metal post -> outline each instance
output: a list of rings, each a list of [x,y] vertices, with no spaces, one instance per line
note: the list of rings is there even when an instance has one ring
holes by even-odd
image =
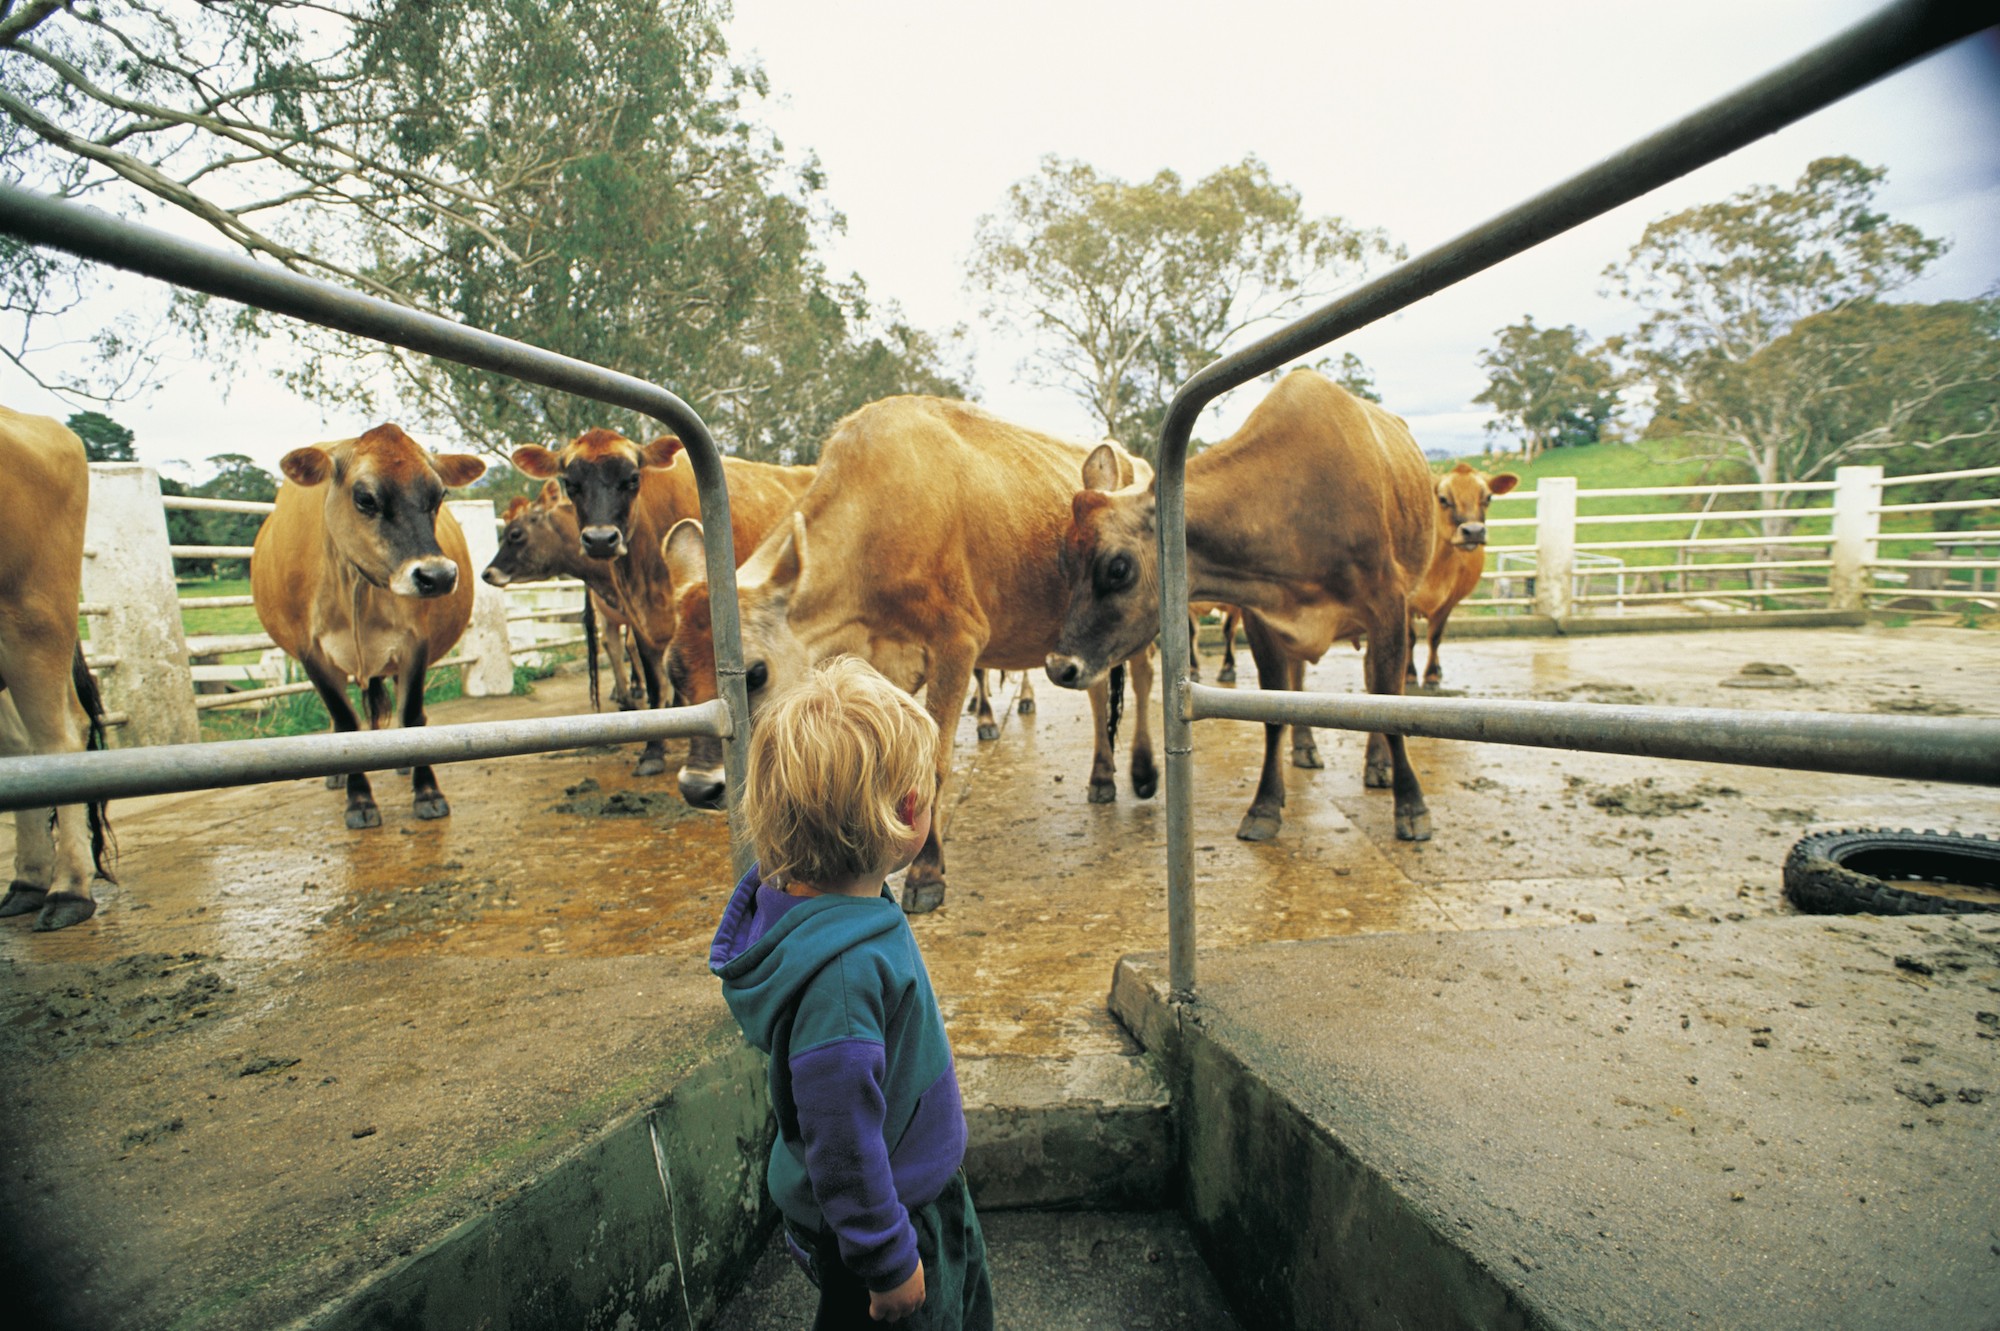
[[[1829,572],[1830,609],[1856,612],[1867,608],[1867,595],[1873,584],[1871,565],[1877,556],[1880,515],[1876,510],[1882,503],[1884,469],[1878,465],[1844,466],[1837,468],[1833,505],[1831,564]]]
[[[1575,558],[1576,480],[1572,477],[1548,477],[1537,481],[1535,612],[1559,622],[1568,617],[1572,610]]]
[[[1193,823],[1193,749],[1188,606],[1190,601],[1185,528],[1185,451],[1201,404],[1189,406],[1177,397],[1163,425],[1160,458],[1172,461],[1156,470],[1157,537],[1161,572],[1161,629],[1162,733],[1164,746],[1170,990],[1176,1002],[1192,998],[1195,986],[1195,899]]]
[[[158,474],[152,467],[130,462],[91,463],[83,577],[83,598],[104,608],[104,613],[91,615],[87,656],[108,661],[95,669],[108,711],[126,714],[128,721],[111,732],[118,747],[190,743],[198,739],[200,727]]]
[[[498,553],[498,540],[494,508],[491,500],[456,500],[445,505],[463,531],[469,553],[469,567],[458,570],[461,579],[470,579],[475,597],[471,620],[456,653],[472,662],[460,668],[466,697],[508,696],[513,690],[513,671],[507,620],[508,598],[504,590],[486,583],[479,575]]]

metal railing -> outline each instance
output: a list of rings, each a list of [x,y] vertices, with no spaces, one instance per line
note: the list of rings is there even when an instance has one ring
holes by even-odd
[[[1797,714],[1703,712],[1590,704],[1534,704],[1232,691],[1198,687],[1190,680],[1185,491],[1188,439],[1203,409],[1225,393],[1765,136],[1991,22],[1986,10],[1942,0],[1911,0],[1889,7],[1781,68],[1566,181],[1197,372],[1176,392],[1163,423],[1156,467],[1166,796],[1170,983],[1176,996],[1192,997],[1195,983],[1193,723],[1211,717],[1284,724],[1296,717],[1324,727],[1466,739],[1494,739],[1503,726],[1514,726],[1519,742],[1615,752],[1660,752],[1630,747],[1616,732],[1669,726],[1676,739],[1675,757],[1752,763],[1786,745],[1783,766],[1937,779],[1939,727],[1891,721],[1868,726],[1875,749],[1863,768],[1846,752],[1845,729],[1788,745]],[[2000,784],[2000,721],[1955,722],[1948,727],[1967,756],[1951,779]]]
[[[0,810],[265,780],[575,748],[614,734],[621,742],[711,733],[723,739],[732,858],[742,868],[748,854],[740,804],[750,734],[734,575],[736,565],[721,454],[702,419],[677,395],[639,379],[260,263],[10,186],[0,186],[0,233],[265,310],[637,412],[660,422],[681,438],[697,480],[709,583],[714,590],[713,629],[721,705],[596,717],[540,719],[418,729],[164,746],[143,749],[0,759]]]

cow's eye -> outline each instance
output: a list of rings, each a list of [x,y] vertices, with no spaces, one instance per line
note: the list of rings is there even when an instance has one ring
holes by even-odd
[[[746,690],[753,692],[764,688],[768,681],[768,671],[767,664],[763,661],[759,661],[752,664],[746,672]]]
[[[1448,507],[1450,500],[1445,496],[1441,495],[1438,498],[1439,505]]]
[[[1103,572],[1104,585],[1110,589],[1121,589],[1131,581],[1133,570],[1132,560],[1126,554],[1116,554],[1106,561]]]
[[[635,473],[624,478],[621,483],[621,489],[628,493],[638,492],[641,482],[639,475]]]
[[[525,531],[519,527],[511,527],[506,530],[505,539],[509,544],[518,544],[525,541]]]
[[[380,506],[376,497],[369,491],[357,489],[352,493],[352,501],[358,513],[365,517],[375,517],[380,511]]]

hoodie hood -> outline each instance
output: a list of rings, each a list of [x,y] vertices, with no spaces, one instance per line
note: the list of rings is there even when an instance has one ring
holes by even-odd
[[[831,894],[799,899],[758,933],[758,892],[763,886],[758,868],[753,866],[736,885],[712,943],[709,966],[723,984],[725,999],[751,1043],[766,1054],[772,1051],[774,1030],[802,987],[829,961],[865,941],[905,927],[901,906],[886,892],[871,898]]]

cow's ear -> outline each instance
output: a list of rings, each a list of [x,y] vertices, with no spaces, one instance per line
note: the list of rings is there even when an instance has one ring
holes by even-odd
[[[529,501],[525,498],[517,496],[510,501],[501,516],[504,522],[511,522],[519,516],[528,506]]]
[[[560,463],[556,454],[543,446],[531,444],[517,448],[510,457],[514,466],[529,476],[541,479],[555,478],[560,473]]]
[[[282,458],[279,465],[283,475],[293,483],[306,487],[316,486],[324,483],[332,472],[332,456],[326,449],[316,446],[306,446],[291,451]]]
[[[1101,443],[1085,459],[1082,470],[1083,485],[1087,490],[1110,491],[1120,488],[1121,476],[1119,449],[1111,443]]]
[[[1491,493],[1496,496],[1503,495],[1514,490],[1519,483],[1520,477],[1514,473],[1504,472],[1491,476],[1488,482]]]
[[[480,478],[486,468],[485,460],[474,455],[462,454],[440,454],[433,459],[434,467],[442,483],[448,488],[457,488],[469,485]]]
[[[705,583],[707,579],[707,569],[703,527],[697,519],[683,519],[678,521],[662,541],[661,552],[676,594],[689,587]]]
[[[801,579],[807,556],[807,536],[804,515],[795,509],[790,516],[790,538],[785,547],[779,550],[770,581],[775,586],[795,586]]]
[[[563,502],[564,497],[560,483],[554,480],[549,480],[544,482],[539,493],[537,502],[544,507],[551,507]]]
[[[641,451],[641,465],[651,468],[669,468],[683,449],[682,441],[677,437],[670,435],[663,435],[645,446]]]

